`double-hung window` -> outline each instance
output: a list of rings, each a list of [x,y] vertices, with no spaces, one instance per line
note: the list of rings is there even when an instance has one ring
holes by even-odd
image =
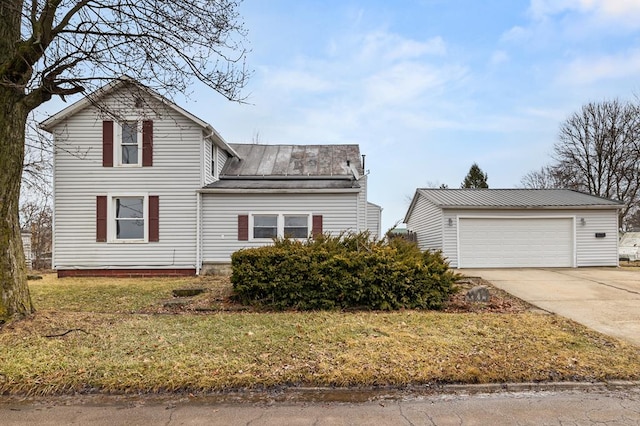
[[[153,166],[153,120],[147,120],[141,121],[133,120],[117,122],[109,120],[104,120],[102,128],[102,162],[103,167],[137,167],[141,166],[145,167],[149,167]]]
[[[145,212],[144,197],[119,197],[113,199],[114,203],[115,213],[114,217],[115,223],[115,240],[145,240]]]
[[[278,215],[253,215],[253,239],[267,239],[274,238],[278,236]]]
[[[125,193],[119,194],[100,195],[96,197],[96,241],[110,243],[143,243],[160,241],[160,205],[159,196],[137,193]]]
[[[286,214],[275,213],[271,214],[256,214],[252,215],[252,239],[270,239],[279,237],[296,238],[303,239],[309,237],[311,215],[307,214]]]
[[[290,238],[307,238],[309,235],[309,215],[284,215],[284,221],[283,236]]]
[[[119,153],[120,165],[140,165],[141,153],[141,133],[139,123],[136,121],[126,121],[121,123],[120,129],[119,148]]]

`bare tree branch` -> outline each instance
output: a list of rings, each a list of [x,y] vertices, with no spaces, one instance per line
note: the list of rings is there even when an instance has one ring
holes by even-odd
[[[561,125],[557,142],[554,147],[553,164],[529,173],[522,178],[521,183],[525,188],[555,188],[560,187],[574,189],[602,197],[621,201],[625,204],[620,215],[620,226],[626,226],[628,218],[639,209],[640,190],[640,105],[614,100],[597,103],[590,103],[583,106],[580,111],[573,114]]]

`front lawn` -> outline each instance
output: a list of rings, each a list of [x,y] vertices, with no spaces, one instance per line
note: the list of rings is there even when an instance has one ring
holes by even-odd
[[[228,304],[229,281],[209,277],[180,279],[58,279],[48,274],[44,280],[29,282],[38,313],[32,318],[5,326],[0,331],[0,393],[42,395],[85,392],[133,393],[138,392],[213,391],[286,385],[303,386],[414,385],[430,383],[486,383],[497,382],[632,379],[639,379],[640,349],[592,331],[557,316],[525,311],[515,313],[402,311],[398,312],[262,312],[244,311]],[[209,290],[196,298],[198,309],[164,307],[173,288],[201,286]]]

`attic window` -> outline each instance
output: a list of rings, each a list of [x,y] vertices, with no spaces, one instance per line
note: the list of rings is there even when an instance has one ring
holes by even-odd
[[[136,97],[134,101],[134,104],[136,108],[142,108],[144,106],[144,102],[142,98],[140,97]]]

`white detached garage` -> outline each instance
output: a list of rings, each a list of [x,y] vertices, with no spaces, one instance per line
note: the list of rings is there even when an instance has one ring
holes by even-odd
[[[415,232],[421,249],[441,250],[452,267],[460,268],[545,267],[618,266],[618,213],[622,203],[570,190],[557,189],[543,190],[515,189],[417,189],[404,221],[409,230]]]

